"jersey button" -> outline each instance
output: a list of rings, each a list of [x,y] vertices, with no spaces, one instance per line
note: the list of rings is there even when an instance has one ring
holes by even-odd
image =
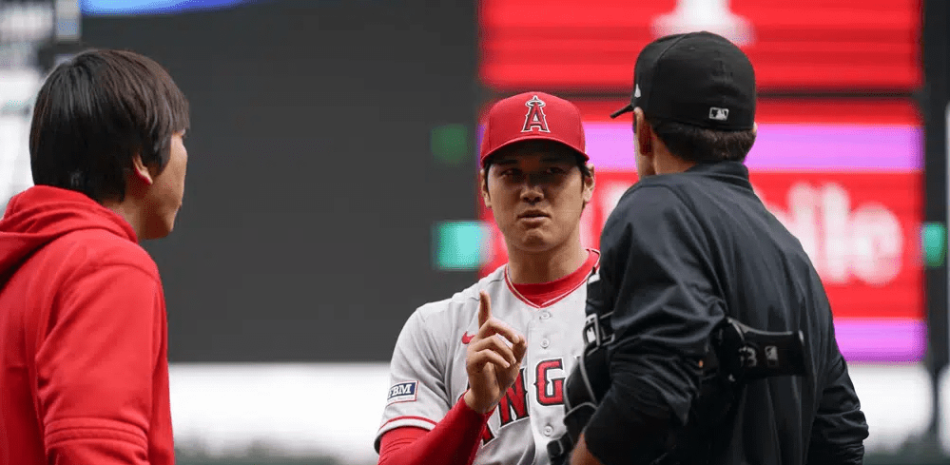
[[[542,320],[547,319],[551,317],[551,313],[548,311],[543,311],[540,316]]]
[[[549,425],[545,425],[543,429],[543,434],[546,436],[551,436],[553,433],[553,427]]]
[[[544,340],[543,338],[540,344],[541,348],[545,349],[549,347],[550,343],[548,339],[545,338]]]

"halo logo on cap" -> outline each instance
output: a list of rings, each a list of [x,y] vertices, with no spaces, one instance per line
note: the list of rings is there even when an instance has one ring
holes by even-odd
[[[550,132],[543,108],[545,106],[545,102],[541,100],[535,95],[524,104],[529,108],[522,131],[520,132],[531,132],[536,128],[538,131],[548,133]]]

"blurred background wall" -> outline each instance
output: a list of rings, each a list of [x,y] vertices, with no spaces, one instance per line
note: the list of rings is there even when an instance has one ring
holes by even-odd
[[[45,74],[60,60],[86,47],[125,48],[145,54],[165,65],[193,105],[186,198],[174,235],[146,246],[161,268],[168,303],[173,416],[180,464],[376,463],[372,445],[388,386],[388,361],[399,330],[415,307],[450,296],[505,261],[504,245],[476,195],[476,152],[481,111],[494,99],[527,90],[550,91],[577,102],[585,116],[589,151],[598,174],[597,195],[583,217],[583,241],[596,248],[600,229],[621,193],[636,180],[630,122],[606,117],[628,99],[638,49],[661,34],[704,29],[724,34],[744,48],[755,65],[759,89],[759,137],[748,160],[756,190],[772,210],[802,240],[824,281],[835,311],[837,339],[848,361],[871,428],[868,464],[946,463],[950,454],[950,398],[946,248],[950,40],[947,3],[941,0],[859,0],[776,2],[749,0],[668,0],[645,2],[614,0],[485,0],[478,2],[402,0],[211,0],[207,1],[1,0],[0,5],[0,205],[31,184],[27,140],[32,99]]]

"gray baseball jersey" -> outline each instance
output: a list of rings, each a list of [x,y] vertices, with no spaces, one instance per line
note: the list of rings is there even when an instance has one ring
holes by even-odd
[[[490,417],[475,459],[475,464],[534,465],[549,465],[546,445],[564,432],[563,382],[583,350],[582,331],[585,315],[586,279],[539,306],[520,295],[508,278],[506,266],[502,266],[476,284],[446,300],[425,304],[412,314],[399,335],[391,364],[391,386],[381,425],[376,438],[377,450],[382,435],[396,428],[410,426],[431,430],[461,398],[468,387],[466,367],[466,344],[478,331],[479,291],[484,290],[490,295],[492,316],[504,322],[525,336],[528,345],[519,376]]]

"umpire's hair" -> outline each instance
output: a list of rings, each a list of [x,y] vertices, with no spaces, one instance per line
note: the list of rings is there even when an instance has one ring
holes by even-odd
[[[686,161],[697,163],[728,161],[744,161],[756,140],[756,132],[752,130],[738,131],[725,131],[708,129],[668,120],[646,117],[646,120],[658,137],[666,146],[672,154]]]
[[[34,184],[52,186],[80,192],[99,202],[106,200],[124,200],[126,192],[126,176],[132,169],[134,156],[139,155],[144,164],[161,172],[169,158],[171,137],[176,133],[187,130],[190,124],[188,101],[167,72],[152,59],[130,51],[108,50],[88,50],[58,66],[48,77],[37,95],[30,131],[30,156]]]

